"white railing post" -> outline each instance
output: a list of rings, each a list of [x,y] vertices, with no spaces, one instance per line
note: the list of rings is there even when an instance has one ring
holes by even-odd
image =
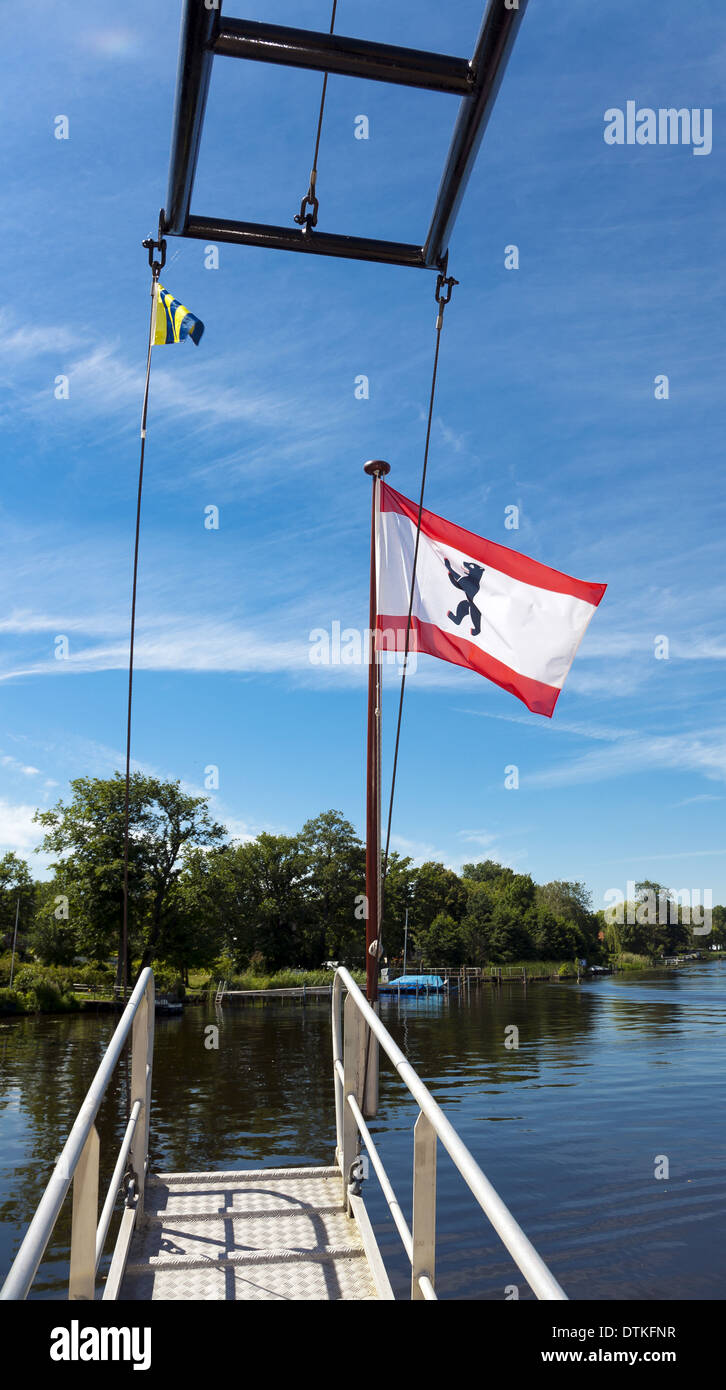
[[[336,971],[332,989],[332,1021],[333,1067],[336,1125],[336,1163],[342,1170],[343,1152],[343,1120],[345,1105],[343,1082],[339,1070],[343,1063],[342,1006],[342,984]]]
[[[131,1093],[131,1107],[139,1099],[142,1108],[130,1148],[130,1162],[137,1179],[137,1219],[142,1215],[149,1139],[149,1117],[152,1075],[154,1020],[154,1003],[153,982],[150,983],[133,1020],[132,1037]]]
[[[99,1165],[100,1142],[97,1129],[93,1124],[80,1155],[73,1178],[72,1226],[70,1258],[69,1300],[93,1300],[95,1291],[96,1251],[96,1233],[98,1217]]]
[[[349,1213],[348,1188],[352,1165],[359,1151],[359,1133],[356,1119],[346,1098],[351,1094],[360,1106],[363,1099],[366,1039],[367,1030],[354,998],[348,993],[344,1008],[344,1044],[343,1049],[344,1089],[342,1171],[344,1200]]]
[[[427,1277],[433,1289],[435,1275],[437,1135],[433,1125],[426,1115],[420,1112],[414,1130],[413,1220],[412,1225],[413,1245],[411,1295],[412,1300],[424,1300],[424,1295],[419,1283],[420,1277]]]
[[[378,1110],[379,1088],[379,1046],[377,1037],[366,1026],[365,1030],[366,1066],[365,1093],[361,1108],[366,1118],[375,1118]],[[378,1015],[381,1010],[378,999],[371,1006]]]

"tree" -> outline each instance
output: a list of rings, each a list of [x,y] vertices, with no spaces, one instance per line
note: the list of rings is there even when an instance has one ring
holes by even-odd
[[[536,926],[535,885],[530,875],[513,875],[497,895],[493,909],[490,942],[493,959],[502,962],[525,959],[535,953],[533,933]]]
[[[265,968],[278,969],[298,962],[304,949],[306,908],[303,886],[307,865],[297,838],[263,832],[256,839],[229,849],[221,856],[227,873],[225,912],[225,945],[238,966],[248,966],[254,956],[259,956]]]
[[[571,960],[580,955],[585,946],[577,924],[563,916],[558,916],[544,905],[539,905],[536,910],[536,920],[532,934],[536,957],[543,960]]]
[[[722,905],[715,905],[712,910],[712,931],[710,939],[702,937],[700,939],[701,943],[705,942],[709,945],[717,945],[721,949],[726,948],[726,908]]]
[[[492,925],[495,895],[493,890],[494,882],[492,878],[470,878],[467,874],[468,886],[467,908],[462,923],[466,944],[466,962],[475,965],[484,965],[491,955],[491,945]]]
[[[383,901],[382,933],[384,954],[389,958],[403,956],[404,949],[406,910],[410,908],[417,872],[410,857],[401,857],[394,851],[389,856],[387,871],[384,888]]]
[[[36,885],[36,911],[29,939],[34,955],[45,965],[71,965],[79,952],[75,927],[66,912],[64,900],[58,901],[56,895],[56,883],[44,882]]]
[[[182,872],[169,896],[164,915],[164,959],[184,974],[187,982],[189,968],[204,969],[212,966],[224,949],[230,877],[227,867],[226,847],[205,849],[195,846],[185,852]]]
[[[35,889],[27,862],[12,852],[8,852],[0,860],[0,952],[12,949],[17,911],[17,948],[20,953],[24,950],[32,923],[35,901]]]
[[[514,878],[514,871],[490,859],[465,864],[462,869],[463,880],[480,883],[487,883],[494,887],[510,881]]]
[[[124,778],[119,772],[109,779],[81,778],[71,781],[72,801],[37,813],[35,819],[46,831],[41,849],[61,857],[55,865],[57,891],[68,898],[69,913],[81,952],[103,961],[116,943],[118,950],[117,982],[122,975]],[[141,968],[164,953],[164,923],[171,893],[181,872],[183,851],[190,845],[214,845],[222,839],[225,829],[210,818],[206,798],[191,797],[182,791],[180,781],[166,782],[134,772],[130,780],[129,799],[128,898],[129,956],[132,948],[141,955]]]
[[[409,923],[415,935],[430,926],[436,916],[441,913],[451,916],[455,922],[460,922],[466,909],[467,893],[466,887],[454,871],[435,861],[429,861],[421,865],[415,878]]]
[[[466,956],[466,942],[464,929],[448,914],[441,912],[435,917],[430,925],[417,930],[415,939],[416,945],[426,963],[432,967],[440,965],[447,966],[456,966],[464,963]]]
[[[601,925],[592,908],[592,895],[583,882],[558,880],[536,887],[536,899],[538,908],[543,910],[539,938],[542,942],[546,938],[554,942],[559,941],[560,945],[554,955],[543,947],[541,954],[543,958],[560,958],[560,951],[565,957],[584,956],[588,959],[599,958],[602,953],[602,947],[598,935]],[[548,913],[559,924],[555,932],[549,923]]]
[[[351,823],[336,810],[330,810],[304,823],[299,840],[300,850],[305,862],[305,897],[308,910],[306,919],[305,964],[319,966],[325,958],[362,960],[365,955],[365,915],[356,916],[356,906],[360,906],[365,887],[365,851]]]

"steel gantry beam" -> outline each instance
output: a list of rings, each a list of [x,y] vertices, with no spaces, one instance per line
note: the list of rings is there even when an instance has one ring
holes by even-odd
[[[183,0],[183,7],[167,197],[160,227],[165,234],[424,268],[442,268],[456,217],[528,0],[490,0],[471,60],[328,34],[222,16],[220,9],[208,8],[204,0]],[[212,66],[215,57],[235,57],[461,95],[461,102],[427,237],[423,245],[319,232],[311,227],[284,227],[191,214],[191,202]]]

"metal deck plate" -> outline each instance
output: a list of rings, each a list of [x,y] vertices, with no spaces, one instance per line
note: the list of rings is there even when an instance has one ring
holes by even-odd
[[[133,1237],[120,1297],[126,1300],[365,1300],[378,1298],[356,1222],[344,1214],[341,1174],[337,1168],[301,1168],[211,1173],[152,1175],[146,1185],[146,1221]]]

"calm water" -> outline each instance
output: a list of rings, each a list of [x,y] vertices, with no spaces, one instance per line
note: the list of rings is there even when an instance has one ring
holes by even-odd
[[[722,1299],[726,1294],[726,1127],[724,1123],[724,1043],[726,1039],[726,965],[713,962],[662,973],[613,977],[579,986],[567,983],[480,989],[461,999],[383,1002],[387,1025],[572,1299]],[[335,1131],[328,1006],[321,1002],[226,1007],[221,1017],[219,1051],[205,1050],[203,1026],[216,1018],[213,1009],[189,1008],[181,1019],[157,1019],[151,1145],[153,1167],[168,1171],[332,1162]],[[117,1020],[103,1015],[0,1021],[0,1272],[6,1271]],[[440,1148],[437,1287],[440,1297],[502,1300],[506,1285],[519,1284],[522,1299],[531,1295],[448,1159]],[[413,1103],[396,1077],[382,1069],[380,1117],[371,1124],[395,1188],[410,1213]],[[407,1296],[406,1261],[373,1177],[365,1194],[398,1296]],[[70,1208],[68,1200],[33,1296],[64,1297]],[[99,1117],[102,1161],[107,1181],[124,1125],[121,1116],[125,1079],[121,1074]],[[504,1029],[514,1023],[519,1029],[519,1051],[504,1049]],[[669,1179],[655,1180],[657,1155],[669,1159]]]

